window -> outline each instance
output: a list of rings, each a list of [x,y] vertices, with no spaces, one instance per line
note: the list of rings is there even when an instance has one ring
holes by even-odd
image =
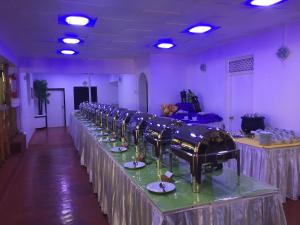
[[[74,109],[79,109],[79,105],[80,103],[85,101],[89,101],[89,88],[87,87],[74,87]],[[93,102],[97,102],[97,87],[93,86],[92,88],[91,86],[91,101]]]

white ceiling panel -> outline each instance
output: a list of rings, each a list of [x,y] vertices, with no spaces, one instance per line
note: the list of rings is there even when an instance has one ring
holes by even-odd
[[[57,42],[58,38],[68,34],[75,34],[84,39],[84,43],[73,48],[81,52],[75,58],[86,59],[117,58],[124,57],[135,57],[143,54],[161,52],[154,48],[153,44],[160,38],[172,38],[178,47],[167,52],[182,53],[198,52],[235,38],[257,32],[273,26],[284,24],[293,21],[300,21],[300,1],[291,0],[268,8],[259,8],[247,7],[242,0],[151,0],[53,0],[49,1],[33,0],[0,0],[1,15],[0,13],[1,38],[19,58],[26,57],[56,58],[65,57],[56,54],[56,50],[68,46]],[[58,24],[57,19],[58,15],[76,13],[85,14],[98,19],[95,27],[72,27]],[[221,28],[206,35],[189,35],[181,32],[186,28],[199,22],[210,23]]]

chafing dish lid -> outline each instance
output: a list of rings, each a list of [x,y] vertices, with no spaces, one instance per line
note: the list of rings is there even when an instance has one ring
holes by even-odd
[[[156,132],[160,132],[167,129],[175,129],[181,126],[182,124],[182,122],[171,118],[165,117],[154,117],[148,121],[147,130],[155,131]]]
[[[197,147],[201,153],[221,151],[228,150],[234,150],[236,147],[233,139],[227,131],[217,128],[210,127],[202,125],[184,125],[176,130],[173,136],[172,144],[176,144],[186,143],[190,146]]]
[[[124,108],[113,108],[109,113],[109,117],[111,117],[111,118],[119,115],[121,112],[127,110]]]
[[[127,110],[122,110],[119,115],[118,120],[122,121],[129,117],[132,118],[130,117],[138,111],[132,110],[125,109]]]
[[[138,129],[146,127],[148,121],[154,117],[156,117],[152,114],[138,112],[133,115],[132,116],[128,124],[129,129]]]

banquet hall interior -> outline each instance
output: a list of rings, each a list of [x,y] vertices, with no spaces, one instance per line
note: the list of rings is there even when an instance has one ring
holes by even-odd
[[[29,0],[0,1],[0,225],[220,225],[300,225],[300,101],[300,2],[295,0],[76,0],[53,0],[49,1]]]

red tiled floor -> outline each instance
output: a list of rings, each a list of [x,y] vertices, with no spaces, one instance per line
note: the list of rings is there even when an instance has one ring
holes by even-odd
[[[108,223],[98,204],[96,195],[92,191],[92,187],[88,180],[86,169],[80,166],[79,158],[75,150],[70,136],[65,128],[52,128],[47,130],[41,130],[35,133],[32,140],[28,151],[24,153],[16,155],[19,163],[12,165],[13,160],[11,159],[0,169],[2,173],[9,174],[10,179],[6,179],[8,183],[1,182],[6,176],[0,174],[0,225],[54,225],[58,224],[77,225],[107,225]]]
[[[86,169],[80,166],[79,158],[75,150],[70,136],[65,128],[53,128],[51,129],[37,131],[34,135],[28,151],[24,153],[12,156],[0,169],[0,225],[88,225],[108,225],[107,219],[102,213],[98,205],[96,195],[92,193],[92,188],[87,176]],[[288,200],[284,207],[288,223],[288,225],[300,225],[300,200],[296,201]]]

